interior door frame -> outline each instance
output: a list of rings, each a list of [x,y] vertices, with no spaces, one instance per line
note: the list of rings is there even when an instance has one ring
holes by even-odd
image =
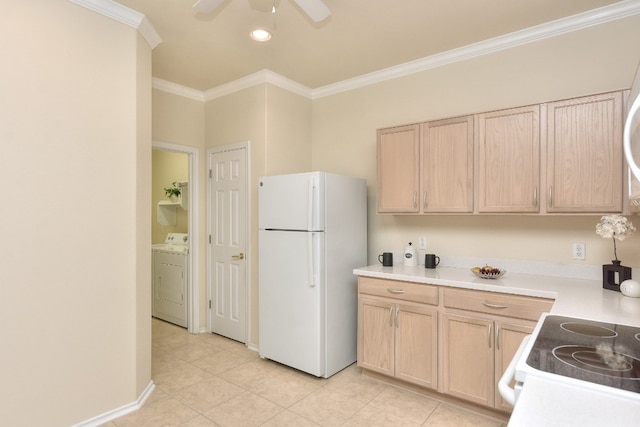
[[[188,214],[189,252],[187,294],[188,302],[187,329],[189,333],[196,334],[200,333],[199,308],[199,264],[200,254],[198,248],[200,247],[199,238],[200,234],[199,225],[199,205],[198,201],[199,187],[198,175],[199,155],[199,148],[152,140],[152,149],[156,149],[178,153],[187,154],[188,160]]]
[[[207,150],[207,167],[209,171],[211,170],[210,159],[213,154],[233,150],[244,149],[245,158],[246,188],[245,187],[246,201],[245,234],[246,238],[246,258],[249,262],[244,263],[246,280],[245,285],[245,291],[246,299],[245,304],[246,322],[246,345],[251,348],[256,347],[251,342],[251,323],[252,317],[251,313],[252,299],[251,287],[252,281],[251,270],[252,250],[251,215],[251,186],[250,141],[247,141],[238,143],[215,147]],[[211,293],[211,276],[212,272],[211,259],[211,244],[207,244],[206,265],[206,295],[207,301],[211,301],[213,297]],[[207,231],[207,236],[211,236],[212,230],[212,212],[210,212],[211,200],[211,178],[207,175],[206,203]],[[212,333],[211,308],[208,308],[206,317],[207,321],[207,332]]]

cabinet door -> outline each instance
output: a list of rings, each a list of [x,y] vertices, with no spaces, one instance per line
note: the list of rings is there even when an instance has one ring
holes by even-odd
[[[496,385],[517,351],[517,350],[525,336],[531,334],[535,326],[535,322],[520,322],[516,323],[504,322],[495,322],[495,370],[496,376],[494,380]],[[506,411],[510,411],[514,408],[502,399],[496,386],[495,393],[495,407]],[[513,382],[510,387],[514,386]]]
[[[478,212],[539,212],[538,196],[540,177],[540,106],[525,107],[477,115],[478,167]]]
[[[357,366],[390,376],[394,376],[394,319],[395,313],[394,304],[383,300],[371,297],[359,297],[358,307]]]
[[[493,321],[444,313],[443,318],[443,338],[440,342],[443,346],[443,359],[442,363],[443,375],[443,391],[448,394],[486,406],[494,406],[494,377]]]
[[[468,116],[457,118],[423,123],[422,171],[422,212],[473,212],[473,116]]]
[[[623,165],[622,144],[622,92],[613,93],[549,103],[547,109],[547,179],[548,183],[547,212],[586,212],[601,213],[622,211],[622,190]]]
[[[377,211],[381,213],[419,213],[418,197],[419,185],[419,151],[420,125],[405,126],[378,130],[377,137]]]
[[[426,387],[437,389],[437,311],[418,305],[396,304],[395,330],[396,334],[395,359],[395,376],[400,379]]]

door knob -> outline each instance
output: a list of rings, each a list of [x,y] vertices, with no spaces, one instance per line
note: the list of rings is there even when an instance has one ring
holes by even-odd
[[[244,259],[244,255],[245,254],[241,253],[237,255],[234,255],[233,254],[232,259],[240,259],[240,260]]]

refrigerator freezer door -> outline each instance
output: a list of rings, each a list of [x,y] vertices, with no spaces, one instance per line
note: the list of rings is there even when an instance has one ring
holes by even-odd
[[[324,232],[269,231],[259,230],[259,319],[260,323],[259,338],[259,355],[317,376],[323,376],[325,372],[325,337],[324,316],[324,275],[322,271],[324,246]]]
[[[259,229],[299,230],[310,231],[324,231],[324,173],[318,172],[261,177],[259,181]]]

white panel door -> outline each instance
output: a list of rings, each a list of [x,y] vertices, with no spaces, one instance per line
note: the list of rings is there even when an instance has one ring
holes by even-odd
[[[247,189],[246,148],[211,153],[210,160],[209,228],[210,232],[209,291],[210,298],[209,319],[212,332],[228,337],[241,342],[246,342],[247,332],[247,312],[246,308],[247,270]]]
[[[184,254],[161,252],[155,252],[153,255],[154,271],[153,284],[152,315],[157,318],[176,324],[183,327],[187,327],[187,306],[186,297],[187,293],[186,258]]]

